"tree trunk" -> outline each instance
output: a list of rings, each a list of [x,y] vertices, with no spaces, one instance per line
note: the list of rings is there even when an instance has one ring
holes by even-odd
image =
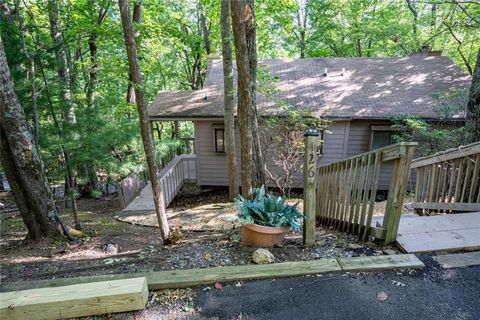
[[[135,92],[137,108],[139,114],[141,134],[144,146],[148,167],[151,185],[154,197],[153,198],[160,230],[161,237],[164,244],[170,243],[170,232],[166,215],[163,191],[159,187],[157,176],[157,167],[154,155],[153,142],[151,138],[150,126],[148,116],[148,112],[143,90],[135,39],[133,31],[132,23],[130,19],[130,12],[128,4],[128,0],[119,0],[118,2],[121,16],[122,24],[129,64],[129,68]]]
[[[199,1],[197,5],[197,9],[199,14],[200,25],[202,32],[206,54],[209,55],[211,54],[211,46],[208,27],[207,24],[207,20],[206,16],[205,9],[202,3]]]
[[[415,45],[416,46],[415,50],[418,50],[420,45],[419,44],[418,33],[417,28],[418,30],[418,12],[415,6],[415,0],[406,0],[407,5],[413,16],[413,23],[412,28]]]
[[[15,199],[23,220],[28,230],[27,239],[38,239],[53,234],[57,229],[72,240],[68,228],[64,226],[59,217],[43,167],[39,152],[36,146],[23,109],[18,100],[15,91],[6,59],[2,40],[0,37],[0,158]]]
[[[230,0],[221,0],[221,29],[222,49],[223,63],[224,85],[224,108],[225,144],[227,160],[227,164],[229,184],[229,198],[232,202],[238,195],[237,166],[236,156],[235,135],[234,106],[234,90],[233,73],[232,52],[231,17]]]
[[[473,70],[472,81],[469,93],[469,99],[467,105],[467,109],[465,131],[465,135],[466,143],[471,143],[475,142],[480,141],[480,49],[477,54],[477,59],[474,71]]]
[[[182,149],[180,145],[179,146],[180,141],[179,132],[179,123],[178,121],[174,121],[174,136],[176,141],[178,145],[176,147],[176,155],[180,155],[182,151]]]
[[[237,72],[238,76],[237,85],[237,90],[238,102],[237,111],[239,122],[241,157],[241,178],[242,194],[249,197],[252,193],[252,141],[250,107],[249,100],[249,88],[250,80],[248,56],[247,47],[245,21],[245,4],[243,0],[231,0],[231,5],[232,23],[235,47]]]
[[[297,27],[299,28],[298,35],[296,32],[295,34],[299,42],[300,54],[300,58],[303,59],[305,58],[306,40],[306,31],[308,15],[308,0],[297,0],[297,4],[298,8],[297,13]]]
[[[96,116],[95,97],[98,81],[97,71],[98,71],[97,53],[98,49],[97,44],[98,34],[95,28],[90,34],[88,41],[89,52],[90,56],[90,65],[88,77],[89,80],[87,90],[87,129],[89,134],[91,135],[95,134],[95,120]],[[96,189],[97,177],[95,165],[84,165],[87,180],[81,191],[83,196],[91,196],[92,191]],[[107,10],[103,8],[100,8],[97,15],[97,23],[96,27],[101,25],[106,16]],[[93,7],[95,4],[95,0],[90,3]]]
[[[133,17],[132,17],[134,25],[135,24],[140,24],[142,19],[142,6],[143,0],[136,0],[138,1],[134,1],[133,13]],[[135,104],[135,92],[134,88],[132,84],[132,76],[129,72],[129,81],[127,89],[127,103],[131,104]],[[137,29],[134,33],[135,38],[139,37],[140,33],[137,27]]]
[[[49,0],[48,5],[50,28],[51,37],[55,47],[55,55],[58,67],[58,74],[60,86],[62,106],[66,123],[70,125],[76,124],[76,118],[75,111],[72,99],[72,76],[70,72],[68,54],[67,48],[64,42],[63,35],[60,25],[59,16],[59,4],[57,0]],[[66,174],[66,181],[69,183],[65,185],[65,195],[69,196],[72,203],[73,215],[75,227],[79,229],[80,225],[78,218],[77,212],[75,212],[76,202],[75,172],[73,167],[70,162],[69,152],[64,149],[64,155]]]
[[[68,60],[68,54],[63,39],[63,35],[60,27],[59,16],[59,5],[57,0],[49,0],[48,4],[50,25],[50,31],[54,46],[55,46],[55,54],[58,66],[58,74],[60,81],[61,98],[62,98],[65,119],[72,124],[76,123],[76,119],[75,112],[72,100],[71,85],[71,78]]]
[[[20,12],[20,5],[19,0],[15,0],[15,10],[19,27],[20,35],[22,44],[22,48],[29,65],[27,73],[27,78],[31,83],[32,116],[33,130],[33,135],[36,147],[39,151],[40,128],[38,108],[37,103],[36,78],[35,61],[29,53],[26,43],[25,34],[26,31],[23,18]]]
[[[245,8],[245,18],[246,38],[249,67],[249,105],[252,128],[252,150],[253,154],[252,171],[252,183],[254,187],[259,187],[265,184],[265,169],[264,160],[261,147],[258,119],[258,115],[256,103],[256,84],[257,62],[256,37],[256,26],[254,6],[254,0],[247,0]]]

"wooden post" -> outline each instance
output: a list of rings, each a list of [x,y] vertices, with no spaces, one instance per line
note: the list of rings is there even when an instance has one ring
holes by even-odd
[[[388,195],[383,226],[383,228],[387,230],[384,243],[388,244],[395,241],[397,236],[399,226],[402,207],[410,172],[410,167],[413,156],[415,145],[405,145],[400,148],[405,148],[405,152],[401,152],[402,156],[400,158],[393,160],[393,170]]]
[[[316,189],[317,167],[317,157],[316,148],[319,135],[319,131],[316,129],[307,129],[304,134],[305,140],[304,169],[304,213],[303,236],[304,245],[315,245],[315,229]]]

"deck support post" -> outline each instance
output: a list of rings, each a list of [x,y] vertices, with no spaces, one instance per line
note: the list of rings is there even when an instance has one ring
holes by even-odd
[[[305,140],[304,169],[304,208],[303,239],[304,245],[315,245],[315,232],[316,198],[317,154],[316,149],[319,132],[317,129],[307,129],[304,134]]]
[[[384,242],[386,244],[394,242],[397,236],[404,196],[407,189],[407,185],[410,173],[410,167],[414,152],[415,145],[401,146],[406,149],[401,152],[402,156],[400,158],[393,160],[393,170],[388,195],[384,219],[383,224],[383,228],[387,230]]]

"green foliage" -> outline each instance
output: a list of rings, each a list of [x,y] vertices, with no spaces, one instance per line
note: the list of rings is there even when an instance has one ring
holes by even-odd
[[[421,156],[430,155],[443,150],[461,145],[464,139],[464,127],[452,124],[451,119],[457,116],[464,116],[465,110],[465,100],[466,94],[465,90],[450,90],[446,92],[439,92],[434,95],[437,101],[433,107],[438,119],[434,121],[428,121],[417,116],[413,116],[408,114],[400,114],[391,118],[393,128],[396,129],[392,137],[394,142],[411,141],[419,142],[416,152]]]
[[[89,173],[93,167],[99,181],[118,180],[133,172],[143,171],[145,162],[143,147],[140,137],[136,107],[127,102],[128,66],[117,4],[110,0],[69,0],[59,3],[59,19],[63,42],[68,54],[72,94],[77,122],[70,125],[64,118],[65,107],[61,101],[61,86],[55,54],[58,50],[51,39],[47,1],[30,0],[24,1],[7,0],[4,4],[13,13],[0,18],[0,30],[17,93],[30,121],[33,117],[32,84],[35,84],[40,132],[40,146],[49,179],[56,182],[64,181],[65,161],[62,150],[67,150],[79,184],[90,179]],[[422,44],[431,45],[434,50],[441,50],[466,70],[475,64],[476,53],[480,47],[480,5],[474,1],[467,2],[434,0],[427,2],[412,1],[418,14],[417,22],[404,0],[264,0],[255,2],[258,58],[300,57],[300,33],[305,33],[305,57],[355,57],[404,56],[418,51]],[[143,0],[142,21],[134,25],[146,99],[151,101],[159,90],[189,90],[201,88],[206,71],[206,55],[199,21],[198,2],[204,6],[213,56],[221,54],[220,27],[220,0]],[[322,128],[328,125],[308,110],[293,108],[279,99],[275,83],[278,79],[271,76],[268,69],[259,64],[258,73],[258,88],[261,93],[271,98],[277,105],[276,111],[284,115],[268,125],[286,128],[285,134],[276,137],[285,140],[287,133],[298,133],[311,126]],[[184,139],[174,140],[172,126],[167,122],[154,130],[158,165],[165,165],[178,151],[187,152],[191,149]],[[434,146],[450,139],[439,133],[433,134],[429,126],[398,118],[398,126],[403,125],[410,136],[404,135],[401,140],[422,136]],[[95,102],[94,108],[88,108],[89,73],[92,67],[88,41],[96,34],[98,83],[94,92]],[[179,131],[182,138],[193,137],[193,126],[182,124]],[[35,64],[35,73],[33,79],[28,75],[29,63],[28,56],[33,57]],[[299,12],[307,12],[307,22],[305,27],[298,21]],[[450,111],[447,104],[439,105],[440,113],[447,115]],[[99,13],[106,10],[105,20],[99,21]],[[291,144],[288,152],[302,151]],[[27,52],[23,51],[22,41],[24,37]],[[23,20],[23,29],[20,28],[19,17]]]
[[[281,196],[276,196],[272,193],[266,193],[263,186],[260,188],[254,188],[252,199],[246,199],[240,196],[235,201],[235,205],[238,211],[238,215],[243,223],[250,224],[254,223],[259,225],[277,227],[286,226],[290,226],[293,231],[298,231],[300,230],[302,215],[297,208],[298,204],[292,205],[285,204],[285,197]]]
[[[307,4],[309,13],[308,18],[306,49],[306,57],[370,57],[403,56],[418,52],[423,44],[430,45],[433,50],[440,50],[467,71],[475,65],[476,53],[480,48],[480,3],[476,2],[436,1],[423,2],[419,1],[411,1],[417,14],[417,22],[405,0],[384,1],[380,0],[309,0]]]
[[[461,145],[463,140],[463,128],[450,125],[444,125],[437,123],[430,123],[421,118],[405,114],[396,116],[392,119],[393,123],[392,127],[398,130],[394,133],[393,138],[394,142],[411,141],[419,142],[419,145],[415,148],[419,156],[426,156],[456,146]]]
[[[23,33],[29,55],[35,58],[35,84],[40,126],[40,147],[50,182],[64,182],[65,162],[62,149],[68,152],[78,184],[87,183],[90,171],[93,167],[97,180],[103,182],[120,179],[134,172],[144,171],[145,160],[136,107],[126,102],[128,82],[128,66],[122,29],[116,2],[105,0],[70,0],[66,3],[60,2],[59,20],[72,78],[72,94],[77,122],[73,125],[64,120],[64,109],[60,97],[60,83],[54,45],[51,38],[47,2],[34,1],[19,2],[19,8],[11,16],[2,16],[0,27],[9,64],[19,97],[29,119],[33,118],[31,93],[33,81],[27,77],[29,62],[22,49],[21,34]],[[137,41],[146,98],[150,102],[159,90],[190,90],[198,77],[200,83],[205,75],[206,61],[201,34],[197,27],[197,17],[195,13],[195,4],[189,1],[162,1],[144,0],[141,23],[134,26],[138,33]],[[166,164],[175,154],[177,147],[184,151],[188,149],[183,141],[173,139],[173,127],[168,124],[161,127],[161,138],[156,134],[157,160],[160,165]],[[96,33],[97,57],[97,75],[98,83],[94,93],[95,103],[93,110],[87,107],[87,96],[91,66],[89,40],[92,33]],[[180,137],[193,137],[193,125],[182,124],[179,130]],[[105,19],[99,23],[98,18],[100,10],[106,10]],[[18,16],[23,19],[24,29],[20,30]],[[13,9],[14,1],[7,1],[6,5]],[[196,60],[197,64],[195,71],[192,67]]]

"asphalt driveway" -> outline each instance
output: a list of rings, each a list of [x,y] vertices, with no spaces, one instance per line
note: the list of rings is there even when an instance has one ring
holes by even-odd
[[[197,309],[201,318],[226,319],[332,319],[405,320],[427,319],[438,320],[469,319],[476,320],[480,319],[480,266],[449,269],[441,269],[428,255],[424,255],[421,259],[427,264],[426,269],[392,272],[326,274],[321,276],[256,281],[243,283],[224,285],[222,290],[213,289],[208,291],[198,290]]]

